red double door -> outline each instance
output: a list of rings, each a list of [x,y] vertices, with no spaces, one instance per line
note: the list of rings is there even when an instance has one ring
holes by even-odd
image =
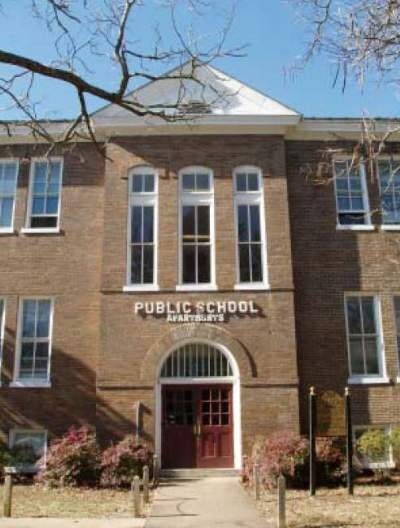
[[[187,386],[164,385],[162,396],[163,405],[162,422],[162,464],[164,468],[233,468],[233,434],[232,411],[232,389],[231,385]]]

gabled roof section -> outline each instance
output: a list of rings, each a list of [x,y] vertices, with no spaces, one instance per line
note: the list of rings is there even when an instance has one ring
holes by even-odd
[[[191,62],[187,63],[165,74],[165,78],[148,83],[132,92],[128,98],[147,106],[153,105],[172,106],[178,104],[192,111],[185,119],[190,120],[192,115],[197,124],[215,125],[222,124],[248,124],[293,125],[299,122],[301,116],[298,112],[251,87],[246,85],[217,69],[208,65],[197,66],[194,71],[194,75],[198,82],[191,79],[176,79],[182,74],[189,74],[192,70]],[[95,126],[137,126],[150,124],[155,125],[165,125],[165,121],[158,118],[151,117],[141,118],[114,104],[109,104],[91,115]],[[173,109],[168,111],[174,113]]]

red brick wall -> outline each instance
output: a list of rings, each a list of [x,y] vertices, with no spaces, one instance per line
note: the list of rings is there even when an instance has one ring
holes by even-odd
[[[337,142],[328,143],[313,141],[291,141],[286,143],[286,150],[295,290],[296,326],[300,383],[302,430],[306,431],[306,397],[309,386],[315,385],[319,391],[332,389],[342,393],[348,377],[348,370],[344,310],[344,292],[366,292],[379,295],[381,300],[384,343],[388,376],[392,379],[389,386],[362,386],[352,387],[355,423],[362,424],[385,424],[400,422],[400,391],[396,379],[398,372],[393,296],[400,293],[399,280],[400,265],[399,234],[395,232],[383,232],[378,229],[372,232],[336,230],[336,210],[333,184],[315,185],[304,174],[311,168],[311,174],[316,174],[318,164],[326,158],[327,148],[342,148],[351,153],[351,144]],[[378,211],[379,199],[377,183],[374,175],[368,174],[367,179],[371,209],[374,213],[372,221],[376,224],[380,222]],[[393,145],[392,149],[398,152],[399,145]]]

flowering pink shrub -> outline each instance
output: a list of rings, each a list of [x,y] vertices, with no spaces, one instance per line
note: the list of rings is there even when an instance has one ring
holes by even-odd
[[[152,453],[145,444],[137,443],[133,436],[127,436],[117,444],[111,446],[102,453],[101,464],[101,485],[107,487],[119,487],[130,486],[134,476],[137,475],[141,476],[144,465],[150,466],[152,462]]]
[[[317,477],[319,485],[324,485],[337,484],[343,481],[345,474],[345,464],[346,460],[345,453],[345,447],[344,438],[336,437],[321,437],[316,439],[317,469]]]
[[[95,433],[86,427],[77,428],[71,427],[65,435],[59,439],[54,440],[47,451],[46,462],[37,477],[38,481],[46,483],[53,486],[94,486],[98,484],[100,475],[100,450],[96,438]]]
[[[309,450],[308,441],[305,439],[287,432],[280,432],[271,435],[262,441],[258,441],[253,448],[252,455],[248,458],[243,471],[243,479],[251,481],[253,476],[255,463],[259,463],[261,481],[264,486],[268,488],[272,488],[276,486],[277,477],[281,474],[286,477],[288,486],[294,487],[304,484],[306,477],[306,473]]]

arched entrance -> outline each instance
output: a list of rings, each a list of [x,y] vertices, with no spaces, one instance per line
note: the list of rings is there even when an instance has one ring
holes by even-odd
[[[162,468],[240,468],[241,464],[240,390],[239,370],[233,355],[223,346],[202,340],[189,340],[180,343],[165,354],[160,363],[157,374],[156,417],[156,451],[161,460]]]

